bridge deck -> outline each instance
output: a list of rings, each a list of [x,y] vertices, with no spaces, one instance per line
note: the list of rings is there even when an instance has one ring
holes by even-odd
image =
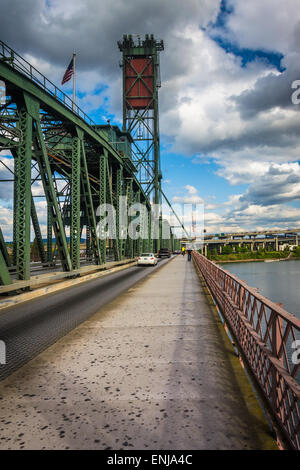
[[[276,444],[238,360],[192,264],[179,256],[137,284],[0,384],[0,448],[118,449],[275,449]]]

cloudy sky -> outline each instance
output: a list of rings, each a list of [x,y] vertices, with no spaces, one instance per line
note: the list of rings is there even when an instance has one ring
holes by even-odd
[[[159,39],[164,39],[165,49],[161,54],[160,124],[163,188],[170,200],[176,203],[188,200],[205,202],[205,224],[208,232],[271,228],[300,227],[300,136],[299,105],[292,104],[292,82],[300,79],[300,0],[119,0],[0,0],[5,19],[1,24],[1,39],[20,53],[58,85],[75,49],[77,53],[79,105],[98,123],[104,123],[108,117],[114,124],[121,124],[121,84],[120,53],[116,44],[124,33],[139,34],[152,33]],[[10,202],[8,189],[0,192],[2,224],[6,226],[5,235],[9,237]]]

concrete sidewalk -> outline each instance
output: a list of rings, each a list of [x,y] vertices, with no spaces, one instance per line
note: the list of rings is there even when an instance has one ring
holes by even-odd
[[[178,256],[129,290],[0,384],[0,449],[205,449],[277,449],[276,444],[243,371],[207,294],[203,288],[193,265],[185,258]]]

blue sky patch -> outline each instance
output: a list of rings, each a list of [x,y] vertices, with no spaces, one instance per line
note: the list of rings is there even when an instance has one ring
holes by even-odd
[[[281,61],[284,55],[276,51],[255,50],[246,48],[240,48],[238,45],[231,42],[224,38],[220,32],[222,31],[227,32],[227,21],[230,15],[234,13],[234,8],[228,4],[227,0],[222,0],[219,13],[215,22],[210,24],[208,32],[210,37],[221,47],[228,53],[232,53],[236,56],[241,57],[242,61],[241,62],[243,68],[250,62],[261,60],[266,62],[275,67],[278,71],[282,72],[286,69],[281,66]]]

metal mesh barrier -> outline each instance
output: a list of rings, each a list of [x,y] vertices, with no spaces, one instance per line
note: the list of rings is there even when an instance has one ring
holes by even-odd
[[[229,326],[242,352],[272,410],[277,421],[293,448],[300,449],[300,363],[299,357],[300,335],[300,320],[276,304],[259,294],[255,288],[251,288],[247,284],[198,253],[193,251],[193,259],[203,276],[221,312]]]

